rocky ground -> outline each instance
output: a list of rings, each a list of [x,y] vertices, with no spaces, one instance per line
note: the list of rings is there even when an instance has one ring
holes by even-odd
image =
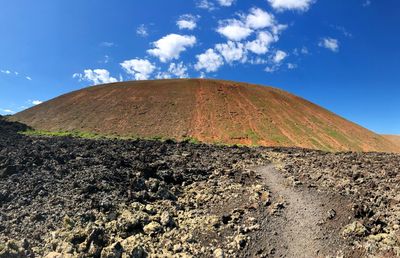
[[[0,257],[249,257],[357,257],[375,255],[384,257],[400,255],[399,235],[400,201],[399,183],[400,155],[373,153],[329,153],[300,149],[231,147],[188,143],[188,142],[103,139],[94,140],[66,137],[30,137],[16,133],[27,128],[21,124],[8,122],[0,118]]]
[[[242,167],[269,162],[259,150],[247,148],[201,145],[185,143],[151,141],[91,140],[63,137],[26,137],[15,132],[24,129],[22,125],[1,121],[0,132],[0,257],[169,257],[173,255],[177,257],[220,257],[238,255],[244,251],[253,234],[259,227],[259,207],[268,197],[268,193],[257,180],[254,172],[244,171]]]
[[[269,153],[275,164],[293,186],[320,190],[340,195],[348,202],[342,206],[351,211],[348,224],[342,228],[340,234],[355,249],[363,250],[364,255],[380,255],[377,257],[396,257],[400,255],[400,155],[384,153],[357,153],[353,152],[343,153],[329,153],[318,151],[299,149],[275,149]]]

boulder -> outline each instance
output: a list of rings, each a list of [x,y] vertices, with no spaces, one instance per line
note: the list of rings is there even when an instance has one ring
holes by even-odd
[[[153,235],[158,233],[162,231],[163,228],[162,227],[158,222],[153,221],[151,222],[145,226],[144,226],[143,230],[145,234],[149,235]]]

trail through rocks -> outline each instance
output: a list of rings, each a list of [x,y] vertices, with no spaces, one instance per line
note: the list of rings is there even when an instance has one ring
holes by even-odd
[[[276,170],[272,164],[267,166],[259,167],[256,170],[260,175],[269,189],[274,199],[271,208],[274,215],[265,222],[263,226],[267,228],[266,233],[262,238],[269,242],[269,252],[268,257],[324,257],[328,255],[339,255],[335,250],[339,250],[343,248],[339,234],[337,231],[346,212],[339,212],[331,207],[341,205],[331,198],[312,190],[302,187],[294,187],[283,177],[282,173]],[[335,225],[336,230],[328,230],[329,226],[328,220],[332,220]]]

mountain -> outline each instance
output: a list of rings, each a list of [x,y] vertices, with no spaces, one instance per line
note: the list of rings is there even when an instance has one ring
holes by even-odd
[[[217,143],[274,146],[293,146],[334,151],[375,151],[398,152],[400,148],[391,141],[306,100],[276,88],[229,81],[198,79],[176,79],[170,80],[135,81],[115,83],[89,87],[63,95],[14,115],[11,120],[22,122],[36,129],[51,131],[73,131],[90,132],[111,135],[142,137],[157,137],[181,139],[191,138],[210,143]]]
[[[382,136],[395,144],[400,147],[400,135],[382,135]]]

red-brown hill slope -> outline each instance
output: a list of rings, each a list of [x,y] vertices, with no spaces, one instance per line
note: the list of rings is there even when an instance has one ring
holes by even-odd
[[[267,146],[295,146],[327,150],[386,151],[399,151],[398,147],[383,137],[344,119],[310,102],[281,90],[274,88],[228,81],[196,79],[173,80],[137,81],[116,83],[91,87],[66,94],[16,114],[13,119],[27,124],[39,130],[60,131],[71,130],[116,135],[146,137],[158,136],[179,139],[190,137],[206,142],[249,144],[255,144]]]
[[[395,144],[400,147],[400,135],[382,135],[382,136]]]

